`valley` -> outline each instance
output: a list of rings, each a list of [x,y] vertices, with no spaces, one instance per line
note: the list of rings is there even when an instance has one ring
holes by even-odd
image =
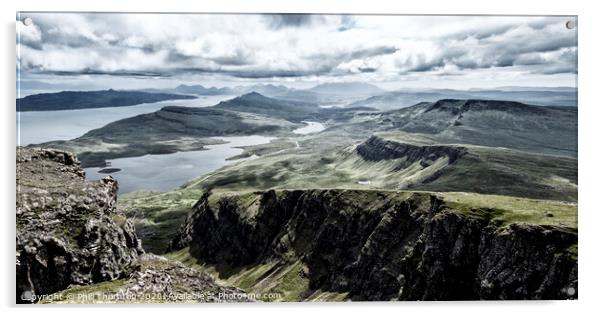
[[[370,300],[442,300],[513,299],[563,297],[563,289],[575,279],[576,223],[569,219],[575,209],[569,205],[553,202],[543,207],[537,201],[517,199],[517,203],[506,204],[507,198],[492,197],[502,208],[481,204],[488,196],[427,193],[372,190],[271,190],[244,194],[204,194],[171,244],[169,257],[182,260],[200,271],[205,271],[249,291],[275,291],[284,295],[284,300],[296,301],[311,300],[327,295],[333,299]],[[557,208],[557,214],[567,215],[567,221],[546,222],[546,208]],[[529,207],[531,216],[525,218],[519,207]],[[529,265],[530,260],[540,263],[537,267]]]
[[[60,151],[20,149],[18,181],[21,186],[17,201],[17,293],[21,293],[52,294],[38,303],[104,303],[127,302],[153,303],[248,302],[255,300],[274,301],[543,299],[574,298],[577,286],[577,236],[576,207],[573,203],[461,192],[337,189],[267,190],[246,193],[181,190],[160,194],[133,193],[117,199],[118,183],[109,177],[91,182],[85,181],[76,156]]]
[[[265,300],[287,301],[496,299],[567,297],[566,288],[575,286],[577,217],[576,107],[535,106],[511,101],[464,99],[441,99],[386,111],[359,105],[325,107],[312,102],[278,99],[251,92],[207,106],[164,106],[156,110],[116,120],[71,139],[52,141],[28,147],[52,147],[77,154],[88,180],[103,181],[109,174],[120,183],[116,205],[134,228],[145,252],[167,257],[171,265],[184,265],[188,274],[199,273],[211,276],[220,286],[265,295]],[[494,262],[515,252],[512,262],[521,262],[523,252],[537,252],[537,260],[545,271],[527,269],[522,277],[532,280],[528,288],[514,288],[512,279],[496,279],[496,274],[510,267]],[[131,291],[121,279],[99,286],[81,287],[81,291],[96,293]],[[440,276],[417,268],[416,264],[426,267],[451,256]],[[163,267],[162,259],[140,257],[139,264]],[[544,252],[536,247],[546,238],[553,238],[555,245]],[[454,292],[444,291],[449,285],[436,283],[440,277],[456,283]],[[440,243],[449,238],[462,241],[457,250]],[[527,244],[520,236],[529,236],[536,244]],[[509,240],[516,243],[511,250],[502,245]],[[200,286],[190,280],[182,280],[186,286]],[[400,235],[388,230],[401,228],[406,232]],[[359,230],[359,235],[351,237],[350,230]],[[472,267],[458,274],[458,267]],[[455,262],[461,252],[466,258]],[[544,283],[544,273],[552,284]],[[438,253],[426,251],[434,246]],[[563,272],[553,270],[562,265]]]

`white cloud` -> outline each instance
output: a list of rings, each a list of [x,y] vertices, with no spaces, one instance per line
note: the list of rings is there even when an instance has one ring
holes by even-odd
[[[26,44],[33,45],[40,44],[42,39],[42,34],[38,26],[34,24],[29,26],[24,25],[22,21],[17,21],[16,26],[16,31],[18,35],[17,40],[23,43],[28,43]]]
[[[218,75],[234,78],[256,78],[260,80],[329,80],[343,80],[368,79],[376,81],[404,81],[410,78],[435,78],[446,76],[455,80],[477,76],[494,81],[509,74],[541,80],[543,74],[575,73],[576,31],[563,28],[566,17],[476,17],[450,16],[314,16],[218,15],[41,13],[29,15],[34,19],[34,26],[16,25],[21,39],[20,63],[23,76],[39,73],[99,73],[121,75],[147,73],[171,76],[182,76],[186,73]]]

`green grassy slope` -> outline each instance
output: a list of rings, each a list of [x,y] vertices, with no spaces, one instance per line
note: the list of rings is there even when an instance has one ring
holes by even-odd
[[[392,159],[368,160],[358,154],[357,145],[351,145],[336,151],[320,149],[321,142],[316,143],[311,140],[300,142],[300,147],[265,155],[257,159],[243,162],[226,167],[192,181],[186,186],[190,188],[237,191],[263,190],[273,188],[303,189],[310,188],[360,188],[383,189],[409,189],[435,191],[461,191],[558,200],[577,201],[577,164],[575,159],[564,157],[534,154],[508,149],[466,145],[448,145],[435,147],[443,152],[434,156],[427,156],[411,161],[405,156]],[[467,152],[452,162],[445,152],[446,148],[462,148]],[[389,144],[397,144],[398,140],[387,134],[393,141]],[[429,146],[420,143],[416,146]],[[378,150],[376,147],[367,150]]]

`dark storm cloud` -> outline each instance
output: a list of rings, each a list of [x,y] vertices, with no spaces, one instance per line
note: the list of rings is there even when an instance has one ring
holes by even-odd
[[[384,55],[392,54],[398,51],[399,49],[393,46],[378,46],[376,47],[359,49],[348,53],[342,54],[342,58],[350,59],[354,59],[365,58]]]
[[[418,57],[410,63],[410,67],[405,71],[412,72],[426,72],[436,70],[446,65],[446,60],[444,57],[428,60],[423,57]]]
[[[375,46],[377,47],[363,48],[358,48],[353,50],[333,52],[322,52],[305,57],[313,64],[330,65],[329,68],[331,69],[342,63],[354,60],[374,57],[386,55],[390,55],[396,53],[399,49],[393,46]]]
[[[358,67],[358,69],[360,72],[367,73],[372,73],[377,71],[377,68],[373,67]]]
[[[542,72],[541,68],[549,67],[556,70],[550,73],[574,73],[576,66],[574,58],[567,58],[566,56],[574,55],[574,52],[564,51],[564,48],[571,48],[569,47],[564,47],[554,51],[522,50],[520,52],[512,51],[501,51],[493,49],[489,54],[475,58],[471,56],[470,51],[460,55],[456,54],[443,54],[435,58],[427,60],[419,58],[413,61],[412,66],[407,69],[407,71],[414,72],[423,72],[439,70],[447,66],[454,66],[462,70],[486,69],[496,67],[528,66],[524,69],[529,70],[529,67],[533,66],[532,73],[547,73],[549,72]],[[544,57],[546,53],[551,53],[559,57],[553,59]],[[561,69],[566,69],[566,71],[561,71]]]
[[[43,49],[42,42],[25,38],[21,38],[20,41],[21,44],[29,48],[37,50],[41,50]]]
[[[469,38],[473,38],[479,40],[490,38],[490,37],[506,33],[509,30],[513,29],[516,25],[493,25],[495,26],[490,26],[456,32],[443,36],[440,40],[465,40]]]
[[[252,55],[240,49],[235,50],[234,53],[226,56],[216,56],[211,58],[207,58],[199,56],[194,56],[186,55],[182,54],[176,50],[170,49],[168,51],[167,63],[168,62],[179,64],[194,63],[199,64],[197,63],[207,64],[205,65],[211,64],[217,66],[239,66],[252,65],[253,62]]]
[[[544,55],[551,53],[556,53],[560,55],[569,54],[567,50],[576,49],[576,44],[573,36],[566,34],[568,33],[555,35],[544,33],[537,37],[514,37],[510,40],[504,43],[485,43],[486,51],[485,49],[486,57],[481,62],[480,67],[507,67],[521,65],[540,65],[544,66],[548,65],[565,69],[577,67],[572,59],[562,58],[551,60]],[[563,67],[557,67],[557,64],[563,64]]]
[[[328,70],[314,69],[312,70],[266,70],[244,71],[226,71],[225,73],[232,76],[240,78],[256,79],[265,78],[276,78],[278,77],[283,78],[300,77],[314,75],[324,75],[328,73]]]
[[[238,54],[234,56],[230,56],[216,57],[212,59],[212,61],[218,64],[223,65],[238,66],[247,65],[251,63],[251,61],[241,53]]]
[[[322,18],[319,16],[307,14],[266,14],[263,16],[268,26],[273,29],[279,29],[293,27],[298,27],[309,26],[318,19]]]
[[[239,78],[250,78],[254,79],[265,78],[275,78],[280,77],[284,78],[310,76],[333,75],[333,76],[342,75],[341,73],[337,73],[333,70],[340,64],[352,60],[392,54],[399,50],[395,47],[391,46],[376,46],[378,47],[356,49],[344,52],[332,53],[321,53],[306,57],[309,62],[307,67],[297,66],[297,69],[262,69],[254,66],[246,59],[240,56],[240,60],[235,57],[231,59],[222,59],[216,58],[206,61],[206,63],[214,63],[217,67],[195,67],[175,69],[169,73],[195,73],[199,74],[214,73],[224,74]],[[170,55],[170,59],[174,61],[190,60],[195,57],[185,56],[175,53]],[[249,65],[248,69],[234,70],[220,67],[220,65]],[[358,67],[359,72],[375,72],[378,68],[370,67]]]
[[[532,72],[538,74],[556,74],[567,73],[576,74],[577,72],[576,64],[577,58],[577,54],[576,50],[562,50],[558,52],[553,52],[553,58],[555,62],[551,63],[541,56],[535,56],[531,58],[527,57],[522,60],[517,61],[516,65],[526,65],[534,67]]]
[[[316,75],[316,76],[329,74],[330,68],[328,67],[316,68],[305,70],[300,69],[298,70],[275,70],[257,69],[237,70],[233,70],[214,68],[208,68],[197,67],[193,68],[182,68],[174,69],[171,73],[171,75],[182,74],[223,74],[234,77],[250,79],[281,78],[289,78]]]
[[[556,74],[563,74],[568,73],[575,74],[577,73],[577,69],[571,65],[555,65],[553,66],[544,67],[541,69],[532,71],[532,73],[539,74],[549,74],[547,75]]]
[[[485,45],[491,45],[491,50],[497,50],[515,54],[535,52],[546,52],[560,50],[558,49],[569,47],[574,47],[576,44],[574,36],[570,33],[546,34],[544,33],[535,37],[527,36],[518,36],[510,38],[507,42],[502,43],[496,42],[484,42]]]
[[[52,71],[42,70],[35,72],[38,74],[52,75],[63,76],[86,75],[106,75],[122,77],[169,77],[175,74],[159,71],[155,72],[151,71],[105,71],[93,69],[83,69],[76,71]]]

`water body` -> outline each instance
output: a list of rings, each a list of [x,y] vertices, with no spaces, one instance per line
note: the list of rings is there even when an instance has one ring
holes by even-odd
[[[17,145],[23,146],[57,140],[69,140],[80,136],[93,129],[99,128],[109,123],[122,119],[142,114],[154,112],[166,106],[205,107],[212,106],[222,101],[234,98],[236,96],[228,95],[222,95],[218,96],[202,96],[196,99],[186,100],[173,100],[154,103],[148,103],[132,106],[90,109],[72,110],[50,111],[17,112]]]
[[[294,130],[293,129],[293,133],[298,134],[307,134],[316,133],[324,130],[325,126],[322,124],[317,122],[303,121],[306,125],[307,126]]]
[[[260,136],[243,136],[241,137],[215,137],[228,142],[224,144],[206,146],[207,150],[175,153],[162,155],[150,155],[110,160],[111,175],[119,181],[120,189],[120,194],[136,191],[154,191],[163,192],[172,190],[193,179],[218,169],[223,166],[241,161],[226,161],[227,158],[241,154],[243,150],[237,147],[257,145],[268,143],[275,138]],[[114,121],[142,114],[154,112],[166,106],[205,107],[215,105],[221,101],[230,99],[235,96],[209,96],[191,100],[177,100],[143,104],[134,106],[75,110],[27,112],[17,112],[17,142],[22,146],[56,140],[69,140],[80,136],[93,129],[101,127]],[[322,123],[305,121],[306,126],[292,131],[300,135],[320,132],[326,128]],[[98,172],[105,168],[86,168],[86,175],[89,180],[99,180],[108,174]]]
[[[160,155],[147,155],[143,156],[110,160],[111,168],[122,169],[119,171],[111,174],[119,183],[119,194],[137,191],[152,191],[165,192],[175,189],[194,178],[206,174],[226,165],[238,162],[245,159],[230,161],[225,159],[242,153],[244,150],[236,147],[256,145],[268,143],[275,138],[262,136],[243,136],[239,137],[215,137],[215,139],[221,139],[229,143],[206,146],[207,150],[184,152]],[[108,175],[99,172],[102,168],[86,168],[86,176],[88,180],[98,180]]]

